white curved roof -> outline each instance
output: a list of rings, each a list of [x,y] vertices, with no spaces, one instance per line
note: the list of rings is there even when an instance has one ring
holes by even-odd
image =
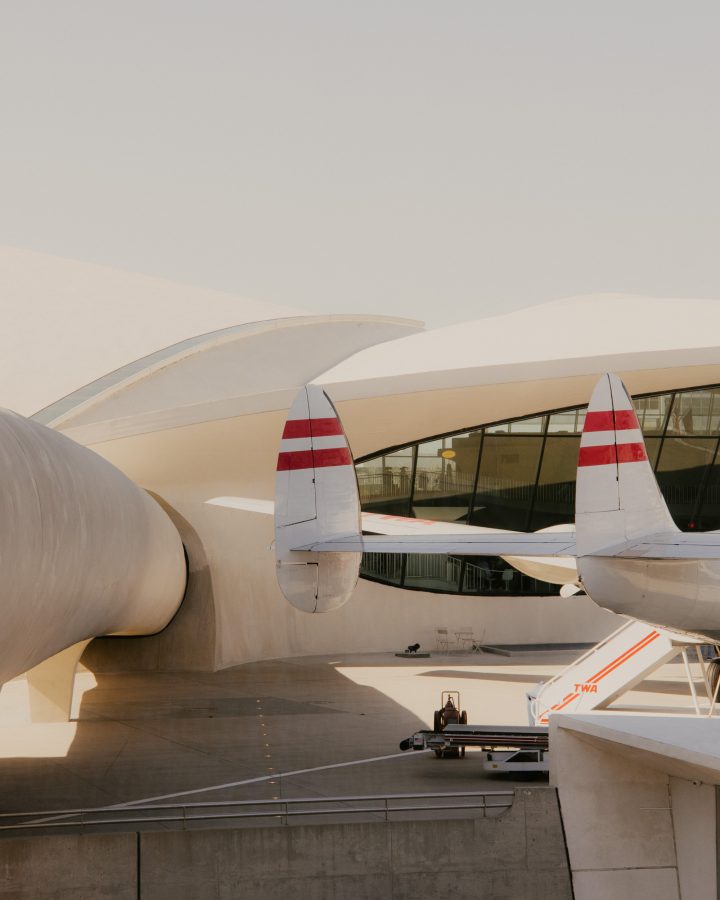
[[[327,315],[290,317],[232,327],[177,344],[130,364],[71,393],[32,418],[63,431],[83,444],[197,423],[287,409],[301,386],[360,349],[416,331],[422,326],[419,322],[382,316]]]
[[[672,354],[672,366],[720,362],[720,301],[646,297],[616,294],[567,298],[526,308],[509,313],[426,331],[362,351],[325,374],[321,380],[327,384],[373,382],[373,391],[380,387],[377,381],[387,379],[403,389],[418,390],[479,380],[479,369],[498,368],[509,375],[513,366],[539,365],[544,369],[554,367],[561,376],[579,373],[578,363],[612,358],[617,367],[619,357],[637,359],[637,367],[647,366],[646,354],[655,354],[659,365]]]
[[[111,371],[168,346],[195,336],[244,323],[301,315],[304,311],[240,298],[223,293],[174,283],[166,280],[8,247],[0,249],[0,306],[3,326],[0,330],[0,358],[2,362],[2,388],[0,404],[27,416]]]

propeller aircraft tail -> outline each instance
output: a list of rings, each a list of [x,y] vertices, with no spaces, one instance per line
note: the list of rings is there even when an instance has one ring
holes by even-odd
[[[277,463],[275,513],[275,546],[278,582],[282,592],[291,605],[306,612],[325,612],[339,608],[350,598],[357,582],[361,557],[361,552],[345,552],[320,554],[298,551],[292,548],[331,538],[361,538],[360,502],[353,458],[337,412],[321,387],[310,384],[300,390],[289,412],[283,433]]]
[[[678,532],[661,493],[647,454],[644,440],[630,396],[620,378],[613,374],[606,374],[600,379],[593,392],[585,419],[579,453],[576,492],[576,551],[578,557],[597,555],[613,555],[612,548],[654,534]]]

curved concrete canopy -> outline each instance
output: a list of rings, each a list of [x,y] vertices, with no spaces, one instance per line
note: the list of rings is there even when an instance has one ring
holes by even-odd
[[[2,300],[3,326],[0,336],[3,382],[2,405],[27,416],[114,370],[163,348],[202,334],[244,323],[302,314],[303,311],[180,284],[161,279],[14,248],[0,247],[0,296]]]
[[[720,350],[714,337],[720,330],[720,301],[645,297],[613,294],[569,298],[413,335],[382,346],[371,347],[326,372],[318,381],[329,387],[337,400],[489,384],[574,376],[599,372],[720,364]]]
[[[430,436],[556,408],[585,404],[598,376],[606,371],[617,371],[633,394],[720,383],[720,350],[714,337],[720,330],[720,301],[659,299],[620,295],[601,295],[554,301],[507,314],[420,333],[360,352],[318,378],[338,406],[356,457]]]
[[[380,316],[329,316],[285,318],[233,327],[187,341],[142,359],[72,394],[33,417],[67,433],[83,444],[212,420],[287,408],[298,388],[335,363],[366,347],[420,330],[420,322]]]

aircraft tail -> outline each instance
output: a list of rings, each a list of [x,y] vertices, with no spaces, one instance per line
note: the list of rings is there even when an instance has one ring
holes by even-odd
[[[356,475],[352,455],[338,415],[329,398],[319,386],[307,385],[300,390],[289,412],[283,433],[277,464],[275,514],[275,545],[278,583],[286,599],[295,607],[307,612],[324,612],[339,608],[350,598],[357,582],[361,552],[318,553],[297,552],[293,548],[320,540],[361,535],[360,503]]]
[[[645,444],[630,396],[620,378],[613,374],[604,374],[596,386],[590,401],[581,440],[578,463],[576,493],[576,536],[577,556],[602,555],[603,550],[648,535],[678,531],[669,512],[648,459]]]

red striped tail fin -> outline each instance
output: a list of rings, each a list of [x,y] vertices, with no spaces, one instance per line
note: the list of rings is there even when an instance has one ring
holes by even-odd
[[[576,522],[577,556],[591,555],[622,543],[653,534],[678,531],[671,517],[648,459],[645,443],[630,396],[621,380],[613,373],[601,377],[593,392],[586,416],[579,453],[576,492]]]
[[[336,537],[361,535],[360,503],[353,459],[338,413],[321,387],[308,384],[300,390],[290,410],[284,427],[277,461],[275,515],[276,554],[278,583],[285,597],[293,606],[308,612],[322,612],[337,608],[349,599],[357,582],[361,553],[351,552],[314,554],[296,551],[292,548]]]

